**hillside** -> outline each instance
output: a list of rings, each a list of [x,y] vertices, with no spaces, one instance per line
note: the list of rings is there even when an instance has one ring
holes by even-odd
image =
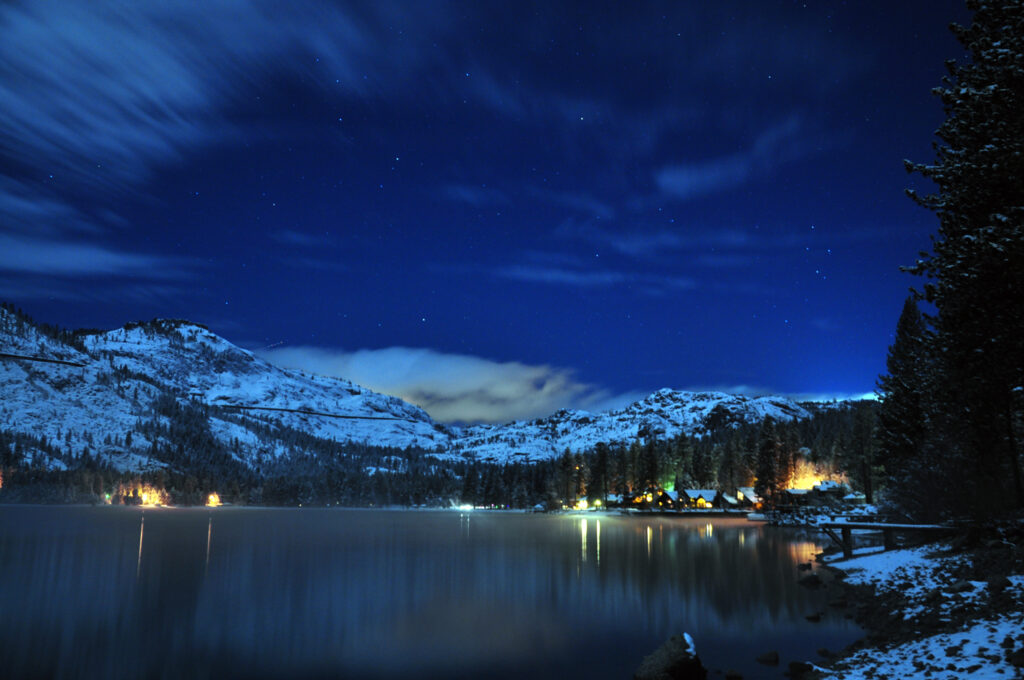
[[[502,425],[478,425],[458,428],[436,423],[421,409],[394,397],[376,393],[344,380],[276,367],[197,324],[173,319],[131,323],[115,330],[66,332],[43,327],[10,310],[0,308],[0,353],[68,363],[51,363],[8,357],[0,361],[0,429],[40,437],[47,446],[26,447],[25,462],[50,469],[64,469],[85,454],[124,472],[212,465],[261,474],[287,474],[290,466],[315,467],[326,463],[325,457],[354,456],[357,446],[421,450],[436,461],[537,462],[591,449],[599,442],[628,444],[638,439],[668,439],[680,435],[701,436],[718,429],[759,422],[769,415],[780,421],[803,420],[822,406],[796,403],[784,398],[661,390],[620,410],[601,413],[561,410],[545,418]],[[366,460],[367,468],[402,471],[401,460]]]
[[[86,452],[124,471],[140,471],[169,465],[160,448],[179,444],[169,430],[182,416],[184,405],[205,406],[196,429],[206,430],[235,463],[254,469],[271,462],[285,464],[296,455],[310,453],[288,435],[299,431],[323,440],[441,451],[449,449],[450,435],[422,410],[396,398],[375,393],[343,380],[310,375],[273,366],[195,323],[164,320],[131,324],[105,333],[51,334],[9,311],[0,309],[0,353],[76,362],[77,366],[8,358],[0,362],[0,422],[3,428],[43,438],[64,453],[59,460],[50,455],[40,465],[60,469]]]
[[[546,418],[517,422],[499,426],[481,425],[463,428],[457,431],[456,446],[465,454],[471,454],[482,460],[504,462],[509,460],[532,461],[555,458],[567,450],[574,453],[590,450],[598,442],[627,444],[637,439],[670,439],[679,435],[702,436],[716,429],[743,423],[757,423],[769,416],[781,421],[808,418],[814,406],[802,405],[781,397],[748,397],[715,392],[698,393],[663,389],[622,409],[598,414],[572,410],[561,410]]]

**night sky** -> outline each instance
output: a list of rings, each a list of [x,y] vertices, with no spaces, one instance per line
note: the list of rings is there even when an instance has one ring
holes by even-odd
[[[937,0],[886,2],[434,2],[16,1],[0,5],[0,296],[39,320],[68,327],[113,328],[131,320],[167,317],[190,319],[278,363],[341,376],[378,390],[412,398],[442,420],[497,420],[544,415],[560,407],[606,409],[663,387],[826,397],[872,392],[907,290],[921,281],[898,271],[928,245],[938,221],[902,193],[924,181],[904,172],[903,158],[927,162],[943,110],[929,90],[940,83],[944,60],[963,56],[947,24],[970,21],[960,2]]]

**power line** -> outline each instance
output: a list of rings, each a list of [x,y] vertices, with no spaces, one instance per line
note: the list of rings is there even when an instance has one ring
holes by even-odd
[[[5,353],[0,353],[0,359],[22,360],[46,363],[65,365],[76,367],[85,367],[87,364],[62,360],[13,354]]]
[[[227,409],[285,412],[341,419],[383,420],[388,421],[407,421],[407,419],[383,416],[366,416],[334,414],[301,409],[293,409],[274,407],[248,406],[229,404],[211,404],[211,406]]]

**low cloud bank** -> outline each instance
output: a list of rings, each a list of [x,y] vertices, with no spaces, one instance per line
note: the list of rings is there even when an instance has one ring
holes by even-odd
[[[518,362],[500,362],[470,355],[448,354],[428,349],[397,347],[351,352],[311,347],[284,347],[257,352],[265,359],[277,365],[346,379],[375,391],[396,396],[419,406],[440,422],[499,423],[545,416],[561,408],[576,408],[597,411],[624,405],[637,395],[615,395],[606,389],[578,381],[572,370],[544,365],[530,365]]]
[[[504,423],[547,416],[562,408],[600,412],[620,409],[647,396],[649,392],[616,393],[599,386],[579,381],[571,369],[517,362],[501,362],[470,355],[450,354],[422,348],[395,347],[353,351],[297,346],[266,349],[256,353],[275,365],[348,380],[377,392],[396,396],[423,408],[437,421],[452,423]],[[683,387],[687,391],[715,391],[752,396],[779,394],[769,389],[747,385]],[[872,395],[809,394],[780,394],[801,401],[868,398]]]

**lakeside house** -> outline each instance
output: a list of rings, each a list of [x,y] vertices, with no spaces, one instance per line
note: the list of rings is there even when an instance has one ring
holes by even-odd
[[[708,509],[721,507],[721,502],[719,498],[719,494],[717,490],[701,489],[687,489],[683,491],[685,495],[683,499],[688,509]]]
[[[753,487],[738,487],[736,497],[740,506],[752,509],[759,509],[761,506],[762,500],[756,493]]]
[[[791,488],[785,490],[785,503],[790,506],[796,507],[844,505],[851,502],[850,497],[856,495],[851,493],[850,487],[844,482],[825,480],[809,488]]]

